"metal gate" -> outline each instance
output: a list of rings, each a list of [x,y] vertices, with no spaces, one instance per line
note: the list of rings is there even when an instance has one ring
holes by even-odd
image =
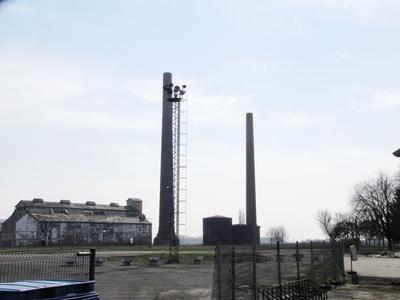
[[[338,282],[344,282],[343,249],[341,243],[303,243],[287,244],[281,245],[279,242],[275,245],[239,246],[216,246],[215,253],[214,278],[212,293],[212,298],[220,300],[235,299],[256,299],[259,289],[265,290],[308,279],[318,284],[328,284],[333,281]]]

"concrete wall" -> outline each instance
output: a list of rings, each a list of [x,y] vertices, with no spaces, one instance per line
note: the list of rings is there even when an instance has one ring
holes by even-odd
[[[260,244],[260,226],[252,225],[251,225],[236,224],[232,226],[232,233],[233,243],[236,245],[248,245],[253,244],[254,241],[256,245]]]
[[[135,198],[128,198],[126,202],[128,207],[134,210],[140,215],[142,214],[143,202],[141,199]]]
[[[15,246],[32,246],[37,245],[37,237],[38,225],[37,221],[28,214],[26,214],[20,218],[16,223],[15,236]]]
[[[215,245],[219,244],[224,245],[228,245],[232,244],[232,219],[224,217],[212,217],[208,218],[203,218],[203,245]]]
[[[9,247],[15,245],[15,244],[16,222],[23,216],[27,213],[20,208],[17,207],[9,218],[3,222],[2,226],[2,230],[0,238],[0,245]]]
[[[151,245],[152,236],[151,235],[151,224],[113,224],[91,223],[51,223],[45,228],[45,232],[48,232],[48,236],[47,245],[79,245],[114,244],[130,244],[132,239],[133,244],[140,245]],[[44,240],[45,236],[41,238]]]

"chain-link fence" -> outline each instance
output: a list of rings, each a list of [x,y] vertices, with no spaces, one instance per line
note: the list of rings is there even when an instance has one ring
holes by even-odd
[[[94,249],[81,251],[74,249],[38,249],[34,250],[16,251],[4,252],[0,252],[0,283],[28,280],[94,280],[94,274],[95,253]]]
[[[335,243],[306,243],[286,244],[282,245],[278,243],[274,245],[240,246],[217,246],[215,250],[214,280],[212,294],[213,299],[256,299],[257,289],[264,289],[269,287],[282,285],[287,283],[304,279],[310,279],[314,282],[322,284],[328,284],[333,281],[340,282],[344,281],[344,271],[343,252],[341,244]]]

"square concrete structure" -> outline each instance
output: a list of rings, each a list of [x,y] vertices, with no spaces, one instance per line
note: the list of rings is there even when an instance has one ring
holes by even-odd
[[[221,216],[210,216],[212,217],[203,218],[203,245],[228,245],[232,244],[232,218]]]
[[[233,244],[238,245],[250,245],[254,243],[258,245],[259,243],[260,245],[260,226],[254,225],[240,224],[236,224],[232,226],[232,234]]]

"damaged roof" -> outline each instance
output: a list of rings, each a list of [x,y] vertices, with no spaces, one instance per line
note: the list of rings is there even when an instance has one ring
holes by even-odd
[[[109,216],[105,215],[71,214],[58,213],[48,214],[43,214],[31,212],[29,214],[38,221],[43,222],[41,221],[50,222],[68,222],[91,223],[106,223],[129,224],[152,224],[146,220],[139,217],[125,216],[114,216],[116,215]]]
[[[52,202],[46,201],[42,203],[35,203],[34,201],[26,200],[21,200],[17,205],[17,206],[21,204],[22,204],[29,207],[48,208],[58,208],[79,209],[88,209],[88,208],[92,210],[98,209],[103,210],[110,210],[125,211],[129,209],[127,206],[114,206],[102,204],[89,205],[82,203],[77,203],[63,204],[59,202]]]

